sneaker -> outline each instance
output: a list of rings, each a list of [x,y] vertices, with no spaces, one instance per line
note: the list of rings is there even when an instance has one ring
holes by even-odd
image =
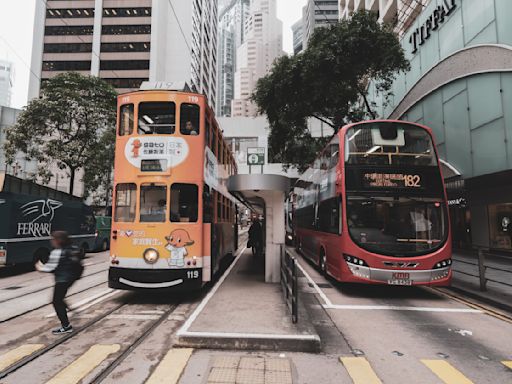
[[[53,330],[52,333],[52,334],[57,335],[68,333],[74,332],[73,331],[73,327],[70,325],[69,325],[65,327],[61,327]]]

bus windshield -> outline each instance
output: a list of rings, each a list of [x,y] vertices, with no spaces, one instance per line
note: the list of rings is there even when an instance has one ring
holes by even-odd
[[[390,197],[379,197],[353,196],[347,198],[347,219],[350,236],[359,246],[371,252],[394,256],[414,256],[429,253],[443,245],[447,236],[447,222],[445,208],[442,200],[430,198]]]
[[[345,144],[345,160],[347,164],[354,165],[384,165],[436,166],[437,162],[432,140],[428,132],[420,127],[403,123],[385,122],[378,122],[374,123],[362,124],[352,128],[347,131]]]

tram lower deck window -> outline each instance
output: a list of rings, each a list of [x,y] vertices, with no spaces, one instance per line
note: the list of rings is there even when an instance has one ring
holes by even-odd
[[[119,184],[116,186],[115,205],[115,213],[114,220],[117,222],[132,222],[135,220],[136,202],[136,192],[137,188],[135,184]]]
[[[151,183],[152,184],[145,184],[141,185],[140,196],[140,222],[165,222],[166,209],[167,203],[167,187],[164,185],[155,184]]]
[[[198,186],[194,184],[174,183],[171,188],[171,193],[170,216],[172,222],[197,222],[198,218]]]
[[[175,118],[176,108],[174,102],[144,102],[139,104],[138,113],[138,134],[173,134],[175,131]]]

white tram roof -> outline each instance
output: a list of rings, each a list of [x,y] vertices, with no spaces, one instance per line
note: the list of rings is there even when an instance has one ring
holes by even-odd
[[[140,87],[140,91],[159,90],[175,91],[188,92],[192,92],[191,88],[186,81],[179,81],[169,82],[161,81],[157,82],[143,81]]]

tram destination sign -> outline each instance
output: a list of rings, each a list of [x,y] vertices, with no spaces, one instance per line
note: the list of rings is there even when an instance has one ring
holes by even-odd
[[[424,23],[414,30],[408,42],[412,45],[412,54],[416,53],[421,46],[432,36],[432,31],[436,31],[447,19],[454,11],[457,7],[456,0],[443,0],[440,5],[436,7],[430,16],[426,19]]]
[[[264,165],[265,161],[265,148],[261,147],[253,147],[247,149],[247,164],[251,166],[256,165]]]

